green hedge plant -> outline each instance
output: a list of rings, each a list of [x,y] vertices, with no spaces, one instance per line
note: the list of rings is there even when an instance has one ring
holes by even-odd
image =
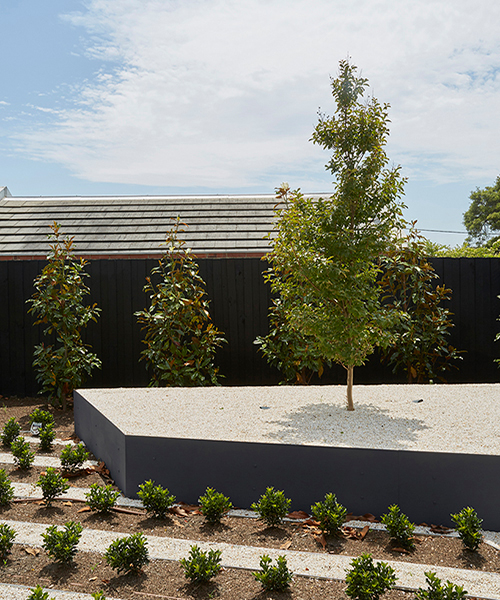
[[[61,452],[60,459],[62,469],[69,473],[74,473],[82,468],[83,464],[90,456],[82,442],[81,442],[74,446],[71,444],[66,445]]]
[[[23,436],[19,436],[12,442],[11,447],[11,451],[14,458],[15,464],[21,469],[29,469],[32,465],[34,461],[35,453],[30,450],[30,446],[28,442],[24,440]]]
[[[456,514],[452,514],[451,518],[456,525],[456,529],[463,544],[468,549],[474,551],[478,549],[482,539],[482,529],[481,527],[483,520],[479,518],[475,510],[470,507],[466,507]]]
[[[40,451],[44,452],[48,452],[52,450],[52,444],[56,437],[56,433],[55,432],[53,423],[49,423],[41,429],[39,433],[40,445]]]
[[[41,473],[36,485],[41,488],[46,507],[51,507],[53,501],[56,497],[66,493],[70,486],[68,480],[62,477],[60,473],[55,468],[47,467],[45,472]]]
[[[400,508],[396,505],[392,505],[388,507],[388,513],[381,516],[381,522],[385,525],[390,536],[398,546],[409,550],[415,547],[414,537],[415,524],[411,523],[405,514],[401,513]]]
[[[3,428],[1,436],[2,445],[7,448],[11,448],[12,443],[15,441],[20,434],[21,429],[19,424],[14,417],[11,417],[6,423]]]
[[[251,505],[251,509],[258,513],[260,519],[266,523],[270,527],[277,526],[282,523],[285,516],[290,512],[291,500],[286,498],[283,491],[274,490],[274,487],[268,487],[265,492],[260,498],[258,502]]]
[[[155,485],[154,480],[149,480],[144,483],[139,485],[140,490],[137,494],[148,514],[150,514],[155,518],[165,518],[170,508],[174,503],[176,499],[175,496],[171,495],[168,489],[164,488],[160,485]]]
[[[345,593],[354,600],[378,600],[385,592],[394,588],[396,581],[395,570],[384,562],[374,564],[371,554],[365,553],[359,557],[354,559],[351,563],[352,569],[348,570],[346,576],[347,587]]]
[[[184,572],[185,577],[189,579],[194,583],[203,583],[207,582],[221,571],[221,551],[211,549],[206,552],[202,551],[197,545],[191,545],[190,550],[189,557],[180,559],[180,564]]]
[[[260,582],[265,590],[270,591],[284,591],[288,589],[293,577],[293,573],[288,568],[286,558],[285,556],[278,556],[276,559],[276,565],[272,565],[272,559],[267,555],[262,555],[260,558],[260,565],[261,571],[252,573],[256,580]]]
[[[4,506],[9,504],[14,497],[14,489],[12,484],[4,469],[0,469],[0,506]]]
[[[89,492],[85,494],[87,505],[94,511],[102,513],[108,513],[116,504],[117,499],[120,495],[120,492],[113,490],[112,485],[101,486],[96,483],[90,485]]]
[[[107,563],[115,570],[119,573],[123,571],[129,573],[139,574],[144,566],[149,562],[149,555],[147,545],[147,540],[143,534],[139,532],[126,537],[117,539],[110,544],[104,556]]]
[[[79,523],[70,521],[64,524],[63,530],[58,530],[57,526],[53,525],[48,527],[42,535],[43,543],[42,547],[46,550],[49,556],[58,563],[67,564],[71,562],[76,554],[79,541],[84,527]]]
[[[233,506],[228,497],[225,496],[221,493],[212,488],[208,487],[204,495],[200,496],[199,501],[201,507],[201,511],[208,523],[212,524],[219,523],[221,519]]]
[[[317,521],[322,532],[331,535],[339,535],[347,514],[347,509],[338,502],[334,493],[326,493],[324,502],[318,502],[311,506],[311,511],[313,518]]]
[[[12,548],[16,534],[15,530],[10,526],[6,524],[0,524],[0,560],[5,561]]]
[[[447,580],[444,585],[434,572],[425,572],[428,589],[419,588],[417,591],[415,596],[416,600],[463,600],[468,593],[462,586],[456,585]]]
[[[36,586],[36,587],[30,590],[30,594],[27,599],[28,600],[56,600],[53,598],[49,598],[49,594],[43,590],[43,588],[39,585]]]

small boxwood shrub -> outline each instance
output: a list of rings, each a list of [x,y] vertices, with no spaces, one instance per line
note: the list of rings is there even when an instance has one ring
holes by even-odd
[[[59,531],[55,525],[48,527],[42,535],[43,542],[42,546],[47,552],[50,557],[57,562],[62,563],[70,563],[73,559],[77,551],[77,546],[83,530],[81,523],[71,522],[64,523],[63,531]]]
[[[49,411],[37,408],[30,413],[29,417],[30,429],[33,423],[40,423],[43,430],[46,427],[51,424],[54,425],[54,417]]]
[[[149,561],[149,557],[147,545],[147,540],[143,534],[139,532],[126,537],[117,539],[110,544],[104,556],[108,564],[119,573],[123,571],[127,573],[133,573],[138,574]]]
[[[35,453],[30,450],[30,446],[28,442],[27,443],[21,435],[12,442],[11,447],[11,451],[13,455],[16,465],[21,469],[29,469],[32,465],[34,461]]]
[[[413,549],[415,545],[413,536],[415,528],[415,524],[410,522],[406,515],[400,512],[400,508],[396,505],[390,505],[387,513],[381,516],[381,521],[386,527],[388,533],[398,546],[407,549]]]
[[[70,486],[68,480],[62,477],[56,469],[51,467],[47,467],[45,472],[41,473],[36,485],[41,488],[44,500],[47,507],[51,507],[53,501],[56,497],[66,493]]]
[[[352,569],[348,571],[346,577],[347,586],[345,593],[354,600],[378,600],[382,594],[391,589],[395,586],[396,578],[394,569],[382,561],[374,564],[370,554],[365,553],[351,562]]]
[[[1,436],[2,445],[7,448],[11,448],[12,443],[16,440],[20,433],[20,426],[14,417],[11,417],[6,423],[3,428]]]
[[[101,513],[107,513],[115,506],[117,499],[120,495],[120,492],[114,491],[111,485],[101,486],[96,483],[90,485],[89,492],[85,494],[87,504],[93,511],[97,511]]]
[[[262,555],[260,558],[260,565],[261,571],[253,573],[255,579],[261,583],[265,590],[270,591],[285,591],[289,586],[293,577],[293,573],[288,569],[285,555],[276,557],[276,563],[273,567],[271,558],[267,555]]]
[[[463,600],[466,596],[468,592],[461,586],[453,584],[449,581],[444,585],[434,572],[425,572],[426,582],[428,586],[427,591],[420,587],[417,591],[415,596],[416,600]]]
[[[317,521],[322,532],[332,535],[338,535],[345,520],[347,509],[338,502],[334,493],[326,493],[324,502],[318,502],[311,506],[311,511],[313,518]]]
[[[183,558],[179,560],[180,564],[183,569],[185,577],[189,579],[194,583],[204,583],[208,581],[219,573],[222,567],[220,566],[221,556],[221,551],[212,549],[207,552],[202,551],[196,544],[190,547],[189,558]]]
[[[219,492],[216,492],[215,489],[208,487],[204,495],[200,496],[199,501],[201,507],[201,511],[208,523],[212,524],[220,522],[220,520],[233,506],[228,497]]]
[[[55,600],[53,597],[49,599],[49,595],[48,592],[44,592],[43,588],[39,585],[36,586],[36,587],[30,590],[30,594],[27,599],[28,600]]]
[[[91,594],[93,600],[106,600],[106,598],[103,591],[101,590],[102,591],[95,592]]]
[[[149,480],[144,483],[139,485],[140,490],[137,494],[141,500],[146,511],[155,518],[164,518],[169,510],[176,500],[175,496],[171,495],[168,489],[164,488],[160,485],[155,485],[154,480]]]
[[[10,503],[14,496],[14,489],[12,484],[4,469],[0,469],[0,505],[4,506]]]
[[[44,452],[48,452],[52,450],[52,444],[56,437],[56,434],[54,430],[54,426],[51,422],[44,427],[40,430],[39,434],[40,442],[40,451]]]
[[[84,462],[89,458],[89,454],[86,450],[85,445],[81,442],[75,446],[69,444],[65,446],[61,452],[60,459],[62,469],[67,472],[73,473],[82,468]]]
[[[479,518],[475,510],[470,507],[466,507],[456,514],[452,514],[451,518],[456,525],[456,529],[463,544],[468,549],[474,551],[479,547],[482,539],[482,531],[481,527],[483,520]]]
[[[278,491],[273,488],[275,487],[268,487],[265,492],[260,498],[258,502],[251,505],[251,509],[258,513],[260,518],[270,527],[276,526],[282,523],[285,516],[290,512],[291,500],[286,498],[283,491]]]
[[[5,561],[12,548],[15,538],[17,534],[13,528],[6,524],[0,524],[0,560]]]

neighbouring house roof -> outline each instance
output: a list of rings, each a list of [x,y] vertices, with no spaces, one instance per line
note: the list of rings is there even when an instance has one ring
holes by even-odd
[[[49,226],[56,220],[64,236],[73,236],[76,254],[91,257],[108,257],[159,256],[162,252],[161,244],[178,216],[188,227],[182,237],[197,256],[261,256],[269,250],[269,243],[265,236],[272,231],[275,217],[276,195],[155,196],[87,197],[11,197],[8,191],[0,199],[0,259],[17,258],[38,258],[47,256]]]

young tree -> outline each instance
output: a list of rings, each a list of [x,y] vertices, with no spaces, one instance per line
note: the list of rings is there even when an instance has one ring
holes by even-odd
[[[38,370],[37,381],[42,383],[41,393],[47,393],[53,404],[62,406],[66,410],[66,400],[76,387],[81,386],[86,375],[90,375],[93,368],[102,366],[98,358],[82,340],[81,331],[91,320],[96,321],[100,310],[96,305],[88,306],[83,305],[83,297],[91,292],[82,279],[89,276],[83,269],[88,262],[73,255],[73,238],[62,238],[59,225],[55,221],[51,228],[53,233],[49,235],[49,240],[53,240],[48,257],[48,263],[34,282],[35,292],[27,302],[31,304],[29,311],[38,317],[34,324],[47,324],[43,334],[55,333],[56,341],[54,345],[45,346],[43,343],[35,347],[33,364]]]
[[[490,232],[495,232],[500,234],[500,176],[498,176],[494,186],[488,186],[483,190],[478,188],[470,194],[471,203],[468,210],[464,214],[463,222],[469,234],[469,238],[476,241],[479,246],[488,241],[488,245],[500,239],[500,235],[488,240]]]
[[[318,348],[323,356],[344,366],[347,372],[347,396],[348,410],[354,410],[352,392],[354,367],[362,365],[375,346],[390,342],[390,328],[397,315],[386,310],[381,304],[376,279],[379,271],[378,262],[401,223],[403,206],[399,200],[405,186],[398,167],[388,168],[389,160],[383,148],[388,136],[388,105],[381,105],[373,96],[365,104],[362,100],[368,80],[356,76],[356,67],[344,59],[340,64],[339,76],[332,81],[332,93],[337,106],[333,118],[321,115],[311,140],[334,153],[326,168],[335,176],[335,189],[332,197],[316,201],[304,197],[298,190],[291,193],[285,184],[277,193],[287,207],[279,211],[273,248],[268,257],[274,276],[270,277],[273,290],[281,296],[285,302],[301,296],[302,303],[292,303],[286,315],[293,326],[314,337]]]
[[[142,352],[142,357],[152,371],[151,386],[200,386],[217,384],[218,369],[214,365],[215,350],[226,341],[222,333],[213,325],[209,312],[209,302],[206,298],[205,284],[199,273],[199,268],[189,249],[185,248],[185,242],[177,237],[183,230],[178,219],[176,224],[167,236],[166,243],[167,248],[157,267],[152,270],[152,276],[159,275],[161,280],[156,285],[150,276],[146,278],[147,284],[143,289],[150,297],[150,308],[134,313],[146,332],[144,342],[146,347]]]

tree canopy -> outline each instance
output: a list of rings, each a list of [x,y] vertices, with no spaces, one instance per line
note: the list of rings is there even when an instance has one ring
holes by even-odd
[[[470,239],[475,241],[478,245],[482,245],[486,242],[488,246],[500,239],[500,175],[493,186],[488,186],[483,189],[478,188],[470,194],[471,203],[468,210],[464,214],[463,222],[468,232]],[[499,235],[491,237],[497,231]]]

